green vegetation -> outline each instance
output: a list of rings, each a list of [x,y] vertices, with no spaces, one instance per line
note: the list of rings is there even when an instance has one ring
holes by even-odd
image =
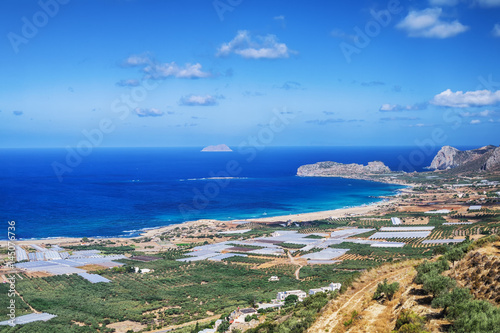
[[[73,251],[86,250],[98,250],[105,254],[119,254],[132,253],[135,251],[135,247],[126,245],[124,246],[109,246],[94,244],[90,245],[81,245],[67,246],[66,248]]]
[[[425,329],[425,318],[417,315],[413,311],[409,310],[402,310],[396,322],[395,329],[393,332],[398,333],[429,333]]]
[[[379,299],[384,296],[387,297],[388,300],[392,300],[394,294],[399,290],[399,286],[400,287],[398,282],[396,282],[389,284],[388,283],[387,279],[384,279],[383,283],[379,283],[375,292],[373,296],[373,299]]]
[[[362,256],[366,256],[373,257],[373,268],[384,262],[402,259],[414,259],[429,258],[433,255],[431,251],[424,252],[422,248],[418,248],[407,246],[400,248],[390,248],[372,247],[368,244],[361,244],[348,242],[344,242],[340,244],[329,245],[332,248],[351,249],[345,254],[356,254]]]
[[[242,263],[257,264],[261,264],[269,261],[273,259],[271,258],[264,258],[248,257],[235,256],[224,259],[223,260],[223,261],[233,263]]]
[[[312,234],[307,236],[304,238],[313,239],[323,239],[324,237],[317,235]]]
[[[266,320],[255,328],[245,331],[249,333],[262,333],[285,332],[301,333],[306,331],[310,327],[317,317],[321,309],[327,304],[328,300],[336,297],[337,293],[317,293],[306,298],[303,302],[299,302],[287,308],[282,309],[280,314],[274,312],[266,316]]]
[[[286,297],[284,303],[284,307],[288,307],[289,306],[294,305],[296,304],[298,300],[298,296],[296,295],[290,295]]]
[[[290,243],[282,243],[280,246],[284,248],[293,249],[300,249],[306,246],[307,245],[302,244]]]
[[[474,300],[469,289],[457,287],[455,281],[448,277],[440,274],[449,268],[448,260],[456,261],[461,259],[467,252],[478,248],[489,242],[495,242],[500,238],[496,235],[492,235],[481,239],[472,243],[468,241],[447,249],[444,253],[444,255],[434,262],[427,261],[417,266],[417,275],[414,282],[423,284],[423,289],[434,296],[431,305],[435,308],[443,308],[443,313],[452,323],[452,332],[460,333],[481,332],[500,332],[500,308],[486,301],[480,300]],[[400,331],[396,332],[421,332],[412,330]]]
[[[206,312],[210,311],[217,314],[230,312],[239,306],[244,307],[248,306],[250,298],[257,302],[274,298],[278,291],[298,289],[306,290],[327,285],[333,281],[345,283],[356,272],[339,272],[330,270],[312,271],[307,281],[296,281],[294,274],[296,266],[284,265],[263,269],[252,269],[247,266],[233,263],[202,261],[187,264],[173,260],[182,256],[183,252],[179,250],[159,254],[160,260],[146,262],[123,260],[127,267],[153,268],[154,272],[147,274],[136,274],[125,269],[105,270],[99,273],[113,282],[92,284],[77,275],[65,275],[42,278],[26,278],[17,281],[16,288],[28,303],[37,310],[58,315],[47,322],[39,322],[8,328],[6,332],[96,332],[93,328],[108,323],[126,320],[136,321],[152,327],[174,325],[206,317]],[[0,318],[7,319],[6,305],[0,308]],[[280,280],[271,283],[266,280],[272,275],[280,276]],[[22,312],[27,314],[27,308],[25,304]],[[75,321],[86,324],[80,327]],[[0,291],[5,289],[5,284],[0,286]],[[101,332],[107,332],[106,328],[101,328]],[[20,307],[23,302],[19,299],[18,303]]]

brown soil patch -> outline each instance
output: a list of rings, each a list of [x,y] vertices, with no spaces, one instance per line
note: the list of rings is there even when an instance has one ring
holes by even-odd
[[[140,324],[140,323],[127,320],[127,321],[120,322],[109,324],[105,327],[112,328],[114,328],[116,333],[125,333],[129,330],[133,330],[134,332],[138,332],[146,328],[148,326],[144,325]]]
[[[45,277],[52,276],[52,275],[44,271],[26,271],[23,273],[29,277],[36,277],[34,278],[41,277]]]
[[[420,217],[416,218],[404,218],[402,219],[402,223],[405,225],[425,225],[429,223],[429,217]]]
[[[99,265],[93,264],[87,264],[89,265],[80,266],[77,268],[83,269],[87,271],[95,271],[100,270],[108,268],[107,267]]]

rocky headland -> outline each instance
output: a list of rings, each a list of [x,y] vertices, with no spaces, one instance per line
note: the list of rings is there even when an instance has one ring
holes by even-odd
[[[300,166],[297,171],[297,176],[306,177],[336,177],[356,179],[373,180],[380,181],[379,176],[388,176],[392,174],[392,171],[383,162],[377,161],[370,162],[366,165],[358,164],[354,163],[350,164],[346,164],[328,161],[322,162]]]

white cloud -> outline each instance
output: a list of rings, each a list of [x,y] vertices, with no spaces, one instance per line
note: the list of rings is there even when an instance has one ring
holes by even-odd
[[[124,61],[123,65],[126,66],[138,66],[147,64],[151,62],[151,60],[149,56],[145,55],[131,55]]]
[[[418,104],[410,105],[405,105],[407,106],[396,104],[383,104],[379,109],[380,112],[392,112],[409,111],[413,111],[422,110],[427,108],[427,104],[425,103],[416,103]]]
[[[154,117],[163,116],[164,114],[163,112],[158,109],[154,108],[135,108],[134,111],[139,117]]]
[[[217,50],[217,56],[227,56],[232,53],[240,55],[244,58],[255,59],[265,59],[288,58],[290,54],[296,52],[289,49],[286,44],[278,42],[276,35],[256,36],[256,42],[247,30],[238,31],[238,32],[234,39],[227,43],[223,43]]]
[[[483,110],[485,111],[477,112],[478,113],[470,112],[466,112],[460,113],[460,116],[465,117],[489,117],[496,116],[497,114],[497,112],[490,110]]]
[[[473,119],[475,120],[471,120],[470,123],[471,124],[477,124],[481,123],[481,121],[477,119]]]
[[[484,90],[468,91],[464,93],[463,91],[452,92],[449,88],[434,97],[430,103],[440,106],[457,107],[461,108],[477,106],[481,106],[494,105],[500,103],[500,90],[493,92],[489,90]]]
[[[126,80],[121,80],[116,83],[117,86],[121,86],[123,87],[130,86],[132,87],[139,86],[140,83],[139,80],[133,79],[130,79]]]
[[[146,66],[143,70],[147,75],[148,78],[157,79],[163,79],[168,77],[185,78],[203,78],[210,77],[211,73],[202,71],[202,65],[198,63],[194,64],[187,64],[183,67],[179,67],[174,61],[170,63],[156,64]]]
[[[202,96],[200,95],[191,95],[193,94],[182,97],[179,102],[180,105],[189,106],[212,106],[217,104],[217,100],[216,97],[209,95]]]
[[[380,107],[379,111],[386,112],[396,111],[397,107],[397,105],[385,104],[384,104]]]
[[[492,32],[493,36],[498,37],[500,37],[500,23],[498,23],[494,25]]]
[[[429,4],[433,6],[456,6],[459,2],[459,0],[429,0]]]
[[[340,29],[335,29],[330,32],[330,33],[332,37],[337,38],[338,38],[355,42],[358,40],[358,36],[353,34],[349,34]]]
[[[470,28],[463,25],[457,20],[450,22],[445,22],[439,19],[442,13],[442,8],[429,8],[420,11],[416,10],[412,10],[408,14],[396,27],[405,30],[410,37],[439,38],[443,39],[455,36],[468,30]]]
[[[485,7],[496,7],[500,6],[500,0],[477,0],[474,2],[480,5],[478,6]]]
[[[159,63],[154,59],[146,55],[133,55],[126,59],[123,65],[128,67],[143,66],[142,71],[146,74],[146,78],[155,79],[164,79],[168,77],[185,78],[193,79],[210,77],[212,74],[209,72],[204,72],[202,69],[202,65],[198,63],[194,64],[187,63],[183,66],[178,66],[175,62],[165,63]]]

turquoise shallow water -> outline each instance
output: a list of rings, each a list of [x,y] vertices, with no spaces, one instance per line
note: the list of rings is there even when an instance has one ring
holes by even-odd
[[[267,148],[261,151],[222,153],[201,153],[199,148],[106,148],[96,149],[59,178],[54,171],[54,163],[66,164],[67,152],[63,149],[44,149],[0,150],[0,183],[2,190],[0,197],[1,220],[16,220],[16,235],[18,239],[70,236],[78,237],[89,236],[136,236],[139,230],[205,218],[226,220],[294,214],[362,205],[380,201],[377,197],[395,194],[400,186],[363,181],[334,178],[304,178],[294,176],[299,165],[320,161],[331,160],[346,163],[365,163],[369,161],[380,159],[393,169],[398,169],[398,156],[411,152],[410,148],[399,148],[399,155],[392,148],[350,148],[336,147],[302,148]]]

